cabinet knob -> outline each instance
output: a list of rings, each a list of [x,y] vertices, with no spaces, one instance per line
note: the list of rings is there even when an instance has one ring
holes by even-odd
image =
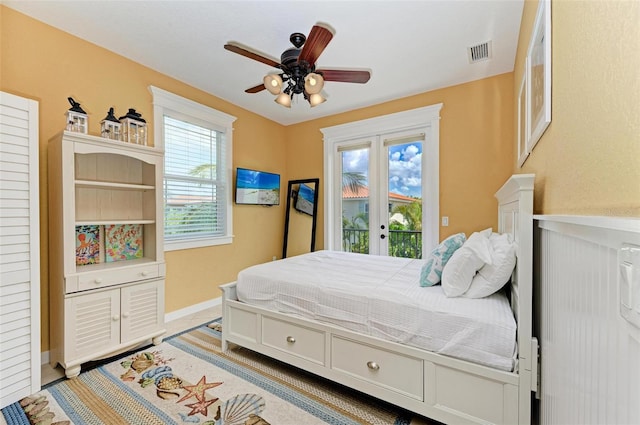
[[[367,367],[372,370],[375,371],[379,370],[380,368],[380,367],[376,362],[370,361],[368,362],[367,363]]]
[[[142,271],[141,274],[144,278],[145,277],[149,275],[149,272],[147,271]]]
[[[296,342],[296,339],[295,338],[291,336],[287,336],[286,340],[287,342],[292,344]]]
[[[97,278],[94,280],[96,284],[100,284],[104,281],[100,278]]]
[[[123,318],[127,318],[129,317],[129,313],[128,312],[124,312],[123,314],[122,312],[122,316]]]
[[[114,315],[113,317],[112,315],[112,319],[113,321],[117,321],[119,320],[119,316],[118,315]]]

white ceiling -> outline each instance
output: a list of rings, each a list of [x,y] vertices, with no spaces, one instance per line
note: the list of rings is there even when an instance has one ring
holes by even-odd
[[[3,0],[5,5],[253,112],[285,125],[301,122],[424,92],[513,71],[524,0],[304,1],[183,1]],[[326,82],[323,93],[328,101],[312,109],[299,95],[290,110],[278,105],[266,90],[256,94],[247,94],[243,90],[261,83],[264,75],[277,69],[223,49],[228,41],[238,42],[279,62],[280,54],[291,45],[288,38],[293,31],[307,34],[317,22],[328,23],[335,31],[335,35],[316,63],[318,68],[353,68],[370,69],[372,76],[367,84]],[[488,41],[492,41],[493,59],[471,64],[468,59],[467,48]]]

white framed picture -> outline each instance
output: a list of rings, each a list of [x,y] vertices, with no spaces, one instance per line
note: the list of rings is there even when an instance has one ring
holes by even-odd
[[[551,122],[551,0],[540,0],[528,49],[526,69],[528,109],[527,113],[528,125],[526,146],[529,153],[531,152]]]
[[[517,149],[518,167],[521,167],[526,160],[529,154],[527,143],[528,130],[527,101],[527,77],[527,71],[526,73],[527,64],[525,60],[525,71],[523,74],[518,93],[517,118]]]

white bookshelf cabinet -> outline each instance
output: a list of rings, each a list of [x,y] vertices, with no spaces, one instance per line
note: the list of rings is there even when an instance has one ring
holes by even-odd
[[[83,363],[116,354],[151,340],[156,345],[160,343],[164,332],[164,290],[165,268],[163,249],[163,152],[155,148],[125,143],[83,134],[65,131],[51,140],[48,147],[49,175],[50,343],[50,362],[52,366],[62,365],[68,378],[78,376]],[[107,226],[138,225],[142,228],[142,254],[139,258],[107,262],[105,242]],[[76,226],[97,226],[100,230],[99,253],[94,264],[77,264],[76,251]]]

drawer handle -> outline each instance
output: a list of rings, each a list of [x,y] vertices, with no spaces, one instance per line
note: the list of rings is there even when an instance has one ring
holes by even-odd
[[[147,271],[142,271],[141,274],[144,278],[145,277],[149,275],[149,272]]]
[[[367,363],[367,367],[372,370],[375,371],[379,370],[380,368],[380,367],[376,362],[370,361],[368,362]]]
[[[93,281],[97,284],[100,284],[104,281],[100,278],[97,278]]]
[[[296,342],[296,339],[295,338],[291,336],[287,336],[286,340],[287,342],[292,344]]]

